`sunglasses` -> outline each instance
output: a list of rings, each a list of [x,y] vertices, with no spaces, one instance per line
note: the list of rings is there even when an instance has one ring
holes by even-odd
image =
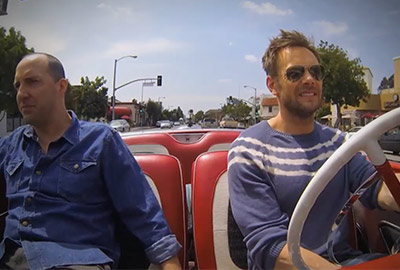
[[[285,75],[288,80],[292,82],[296,82],[302,78],[305,72],[305,67],[303,66],[293,66],[291,67],[290,67],[286,70]],[[321,65],[313,65],[308,68],[308,71],[315,80],[322,81],[325,75],[325,70],[323,66]]]

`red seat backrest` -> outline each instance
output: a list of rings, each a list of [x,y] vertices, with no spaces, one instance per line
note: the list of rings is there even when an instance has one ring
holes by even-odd
[[[216,152],[210,152],[201,154],[196,160],[193,167],[192,192],[192,209],[193,231],[194,244],[196,256],[196,261],[198,269],[238,269],[236,265],[233,263],[229,253],[228,234],[228,210],[229,198],[227,176],[227,151],[218,151]]]
[[[169,155],[151,154],[146,155],[137,155],[135,158],[149,182],[150,179],[154,184],[158,194],[163,211],[172,233],[175,234],[182,247],[179,257],[182,267],[187,268],[187,262],[188,264],[186,245],[187,241],[186,237],[187,233],[186,222],[186,215],[185,192],[180,163],[175,157]]]
[[[191,178],[191,170],[192,164],[200,154],[208,151],[211,146],[218,144],[233,142],[240,133],[240,130],[223,130],[217,131],[200,131],[173,133],[160,133],[140,134],[140,136],[130,136],[128,135],[123,137],[124,142],[128,145],[143,144],[156,144],[164,146],[168,151],[169,154],[177,157],[181,164],[184,182],[189,185]],[[199,133],[199,139],[193,142],[184,142],[184,136],[188,137]],[[179,135],[179,140],[177,139]]]

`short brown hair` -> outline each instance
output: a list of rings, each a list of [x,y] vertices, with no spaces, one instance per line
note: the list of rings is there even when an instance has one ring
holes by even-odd
[[[264,69],[267,75],[273,76],[273,77],[277,75],[277,56],[279,51],[284,48],[289,47],[304,47],[310,50],[315,56],[320,63],[320,58],[316,49],[311,40],[307,38],[301,33],[297,31],[286,31],[281,29],[280,33],[277,37],[270,39],[270,44],[264,54],[262,58],[263,69]]]

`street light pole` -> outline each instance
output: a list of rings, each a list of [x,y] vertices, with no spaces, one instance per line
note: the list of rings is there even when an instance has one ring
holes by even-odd
[[[116,83],[116,70],[117,62],[122,59],[130,57],[131,58],[137,58],[137,56],[135,55],[128,55],[121,57],[117,59],[114,59],[113,80],[113,87],[112,104],[112,120],[116,119],[115,118],[115,101]]]
[[[254,89],[255,93],[254,94],[254,98],[253,113],[254,125],[256,122],[256,101],[257,89],[254,87],[248,85],[244,85],[244,88],[250,88]]]

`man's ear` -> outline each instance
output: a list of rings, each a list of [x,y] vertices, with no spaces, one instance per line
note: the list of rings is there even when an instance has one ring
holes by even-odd
[[[272,78],[269,74],[266,79],[266,85],[270,91],[273,95],[277,96],[278,91],[277,88],[278,82],[277,84],[276,79]]]
[[[65,94],[67,90],[68,84],[68,80],[64,78],[63,78],[61,79],[60,79],[58,83],[59,83],[59,90],[61,94]]]

